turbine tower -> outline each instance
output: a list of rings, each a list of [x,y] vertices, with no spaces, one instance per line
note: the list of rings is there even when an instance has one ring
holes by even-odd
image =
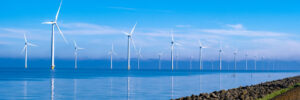
[[[111,71],[113,67],[113,55],[117,55],[116,54],[114,51],[114,45],[112,43],[112,47],[108,54],[110,55],[110,67]]]
[[[161,57],[163,54],[164,53],[159,53],[158,56],[158,65],[159,71],[161,68]]]
[[[171,31],[171,68],[173,71],[174,67],[174,46],[176,45],[180,45],[174,41],[174,35],[172,29]]]
[[[128,70],[130,70],[130,66],[131,68],[130,63],[130,43],[132,43],[135,50],[135,45],[133,39],[132,40],[132,35],[135,29],[137,22],[132,29],[130,33],[124,32],[123,32],[128,38],[128,44],[127,51],[128,49],[127,55],[127,59],[128,63],[127,61],[128,66]]]
[[[236,57],[238,50],[235,50],[233,54],[234,54],[234,67],[236,71],[236,64],[237,66],[236,61]]]
[[[253,56],[255,57],[254,60],[254,70],[256,70],[256,66],[257,56]]]
[[[77,45],[75,40],[72,42],[74,42],[74,46],[75,52],[74,50],[75,60],[75,69],[77,69],[77,62],[78,50],[81,50],[85,48],[81,48]]]
[[[52,25],[52,29],[51,44],[51,68],[53,71],[55,67],[54,60],[54,56],[55,44],[54,39],[55,41],[54,35],[55,37],[54,30],[55,25],[56,26],[60,34],[66,43],[68,43],[60,29],[57,23],[57,21],[59,13],[61,7],[62,1],[61,1],[60,5],[56,14],[55,19],[54,21],[47,22],[43,22],[43,24],[51,24]]]
[[[192,69],[192,61],[193,57],[191,55],[190,58],[190,62],[189,60],[190,70]]]
[[[219,62],[220,66],[219,64],[219,69],[222,70],[222,55],[223,49],[222,51],[221,41],[220,43],[219,56]]]
[[[141,47],[138,52],[138,71],[140,67],[139,68],[140,64],[140,58],[142,57],[141,52]]]
[[[203,68],[202,57],[202,49],[206,48],[208,47],[204,47],[200,41],[201,40],[198,41],[199,45],[199,62],[200,70],[204,69]]]
[[[28,42],[27,39],[26,34],[24,34],[25,45],[22,51],[23,54],[25,50],[25,69],[27,69],[27,55],[28,49],[27,51],[28,46],[36,46],[36,45]]]
[[[247,51],[245,55],[246,65],[246,70],[248,70],[248,57],[247,59],[248,55],[248,53]]]

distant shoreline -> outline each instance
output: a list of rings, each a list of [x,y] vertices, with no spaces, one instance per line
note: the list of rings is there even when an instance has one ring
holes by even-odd
[[[241,87],[237,88],[232,88],[234,89],[216,91],[209,93],[201,93],[198,95],[194,95],[178,98],[174,100],[233,100],[237,99],[246,100],[254,100],[265,97],[267,95],[279,90],[288,88],[289,87],[296,85],[298,83],[300,83],[300,75],[298,75],[298,76],[286,78],[278,80],[271,81],[254,85]]]

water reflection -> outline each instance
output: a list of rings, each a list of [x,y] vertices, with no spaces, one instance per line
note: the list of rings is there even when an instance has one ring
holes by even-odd
[[[74,93],[73,97],[74,95],[74,100],[78,99],[76,98],[77,94],[77,79],[73,79],[74,85],[73,90],[74,88],[73,92],[74,91],[73,95]]]
[[[27,99],[28,95],[27,97],[27,81],[25,79],[24,84],[24,94],[22,95],[24,95],[23,99]]]
[[[54,78],[52,76],[51,81],[51,100],[54,100]]]
[[[221,84],[221,73],[219,73],[219,90],[221,90],[222,89]]]
[[[173,84],[174,80],[173,76],[171,76],[171,99],[174,99],[173,95],[174,97],[174,92],[173,87],[174,89],[174,82]]]
[[[127,100],[130,100],[130,77],[127,77]]]
[[[201,82],[202,82],[201,77],[202,75],[200,73],[199,78],[199,90],[200,94],[202,92],[201,89],[202,91],[201,86],[202,85]]]

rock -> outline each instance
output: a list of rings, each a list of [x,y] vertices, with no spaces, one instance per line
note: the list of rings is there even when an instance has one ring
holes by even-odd
[[[300,76],[296,76],[296,77],[287,78],[279,80],[272,81],[249,86],[235,88],[233,89],[216,91],[213,92],[208,94],[209,93],[202,93],[198,95],[193,95],[185,97],[179,98],[176,100],[221,100],[219,99],[228,100],[255,100],[275,91],[280,89],[287,88],[287,87],[295,85],[295,84],[300,82]]]
[[[218,97],[215,93],[211,93],[210,97],[211,96],[213,98],[217,98]]]

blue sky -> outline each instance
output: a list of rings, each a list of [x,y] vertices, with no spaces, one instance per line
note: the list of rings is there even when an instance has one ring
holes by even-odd
[[[186,59],[193,55],[194,60],[198,58],[198,40],[201,40],[208,48],[204,50],[204,60],[217,59],[218,55],[219,41],[221,41],[224,52],[224,60],[232,60],[233,56],[233,50],[239,49],[238,59],[243,59],[247,51],[251,60],[255,55],[273,59],[292,60],[299,60],[300,52],[300,33],[299,29],[300,23],[299,17],[300,13],[299,1],[255,0],[193,0],[178,1],[170,0],[147,0],[149,1],[135,0],[64,0],[62,6],[58,21],[62,31],[70,44],[66,44],[56,30],[56,57],[59,58],[69,59],[74,57],[74,50],[72,41],[76,40],[79,46],[86,49],[79,52],[79,59],[91,59],[108,58],[108,52],[113,42],[117,56],[114,58],[125,59],[126,55],[127,38],[121,31],[125,31],[129,32],[135,23],[137,22],[136,30],[133,37],[137,48],[142,48],[143,59],[156,59],[159,52],[164,52],[163,59],[169,59],[170,53],[170,30],[174,31],[176,41],[180,42],[183,46],[177,46],[175,51],[181,59]],[[0,57],[9,58],[20,58],[24,56],[21,52],[24,45],[23,33],[26,33],[29,41],[39,46],[37,47],[29,47],[29,58],[50,58],[50,42],[51,26],[40,23],[53,20],[60,2],[59,0],[6,0],[1,2],[0,7],[1,16],[0,17]],[[134,57],[136,57],[135,51],[132,51]]]

